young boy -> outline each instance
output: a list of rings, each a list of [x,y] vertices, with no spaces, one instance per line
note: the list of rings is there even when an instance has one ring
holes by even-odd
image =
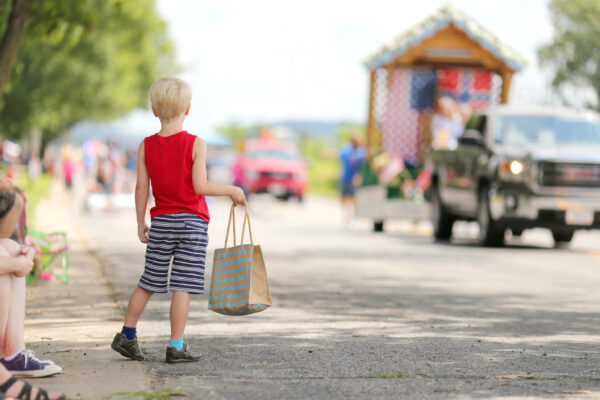
[[[204,196],[229,196],[236,205],[245,205],[246,201],[243,191],[235,186],[221,185],[207,181],[206,166],[206,142],[182,129],[183,121],[190,111],[191,90],[186,82],[175,78],[164,78],[155,82],[150,89],[150,98],[154,115],[160,119],[161,131],[148,137],[140,145],[137,156],[137,179],[135,196],[139,238],[142,243],[147,243],[145,270],[129,301],[122,332],[115,335],[111,348],[124,356],[136,360],[144,360],[145,356],[138,345],[136,334],[136,325],[150,298],[154,293],[172,292],[170,314],[171,340],[166,350],[166,363],[174,363],[198,361],[199,357],[192,354],[190,347],[182,340],[189,310],[190,294],[204,294],[204,269],[208,239],[207,230],[210,216]],[[152,187],[156,205],[151,210],[151,227],[144,223],[150,183]],[[168,275],[170,260],[173,259],[170,281]]]

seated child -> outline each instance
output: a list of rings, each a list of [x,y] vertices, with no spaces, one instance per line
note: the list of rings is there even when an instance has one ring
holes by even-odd
[[[38,360],[31,351],[25,348],[24,339],[24,326],[26,294],[25,289],[25,277],[32,269],[35,252],[32,248],[20,245],[11,239],[0,239],[0,364],[7,369],[9,373],[17,377],[33,378],[49,376],[62,372],[62,368],[47,360]]]

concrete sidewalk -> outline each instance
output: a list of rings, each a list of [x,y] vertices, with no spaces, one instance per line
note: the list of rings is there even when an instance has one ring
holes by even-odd
[[[114,333],[122,323],[122,312],[116,305],[105,277],[99,259],[93,256],[83,238],[81,228],[73,213],[73,201],[62,188],[60,182],[54,181],[51,187],[51,196],[40,204],[37,211],[36,229],[43,231],[63,231],[68,232],[70,265],[69,272],[70,283],[66,285],[58,281],[38,281],[28,289],[28,298],[25,336],[27,345],[41,359],[50,359],[63,367],[63,374],[45,379],[32,380],[32,383],[52,391],[64,391],[70,398],[87,399],[100,399],[119,392],[129,392],[150,389],[150,384],[144,363],[126,362],[109,348]]]

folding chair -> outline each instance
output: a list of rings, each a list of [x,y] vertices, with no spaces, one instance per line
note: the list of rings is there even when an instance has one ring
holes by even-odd
[[[42,266],[27,276],[27,284],[29,285],[35,282],[42,272],[49,273],[65,284],[69,282],[68,277],[68,268],[69,264],[68,253],[68,244],[65,232],[59,232],[45,233],[31,230],[26,233],[25,240],[25,244],[34,248],[36,252],[36,258]],[[60,268],[57,270],[52,267],[53,263],[60,257]]]
[[[17,225],[16,236],[17,240],[23,244],[34,248],[36,253],[35,257],[41,268],[35,269],[27,276],[26,281],[27,285],[30,285],[38,279],[43,272],[48,273],[64,283],[68,283],[68,268],[69,264],[68,253],[69,248],[65,232],[59,232],[45,233],[38,231],[28,229],[26,212],[24,207]],[[61,266],[59,270],[55,271],[52,265],[60,257]]]

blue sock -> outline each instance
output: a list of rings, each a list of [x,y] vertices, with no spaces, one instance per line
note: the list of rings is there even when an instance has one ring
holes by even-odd
[[[170,347],[174,347],[179,351],[181,351],[183,347],[183,342],[184,344],[183,338],[182,338],[178,340],[171,340],[169,345]]]
[[[136,329],[135,327],[131,328],[129,327],[123,326],[122,331],[122,333],[126,336],[127,340],[132,340],[136,338]]]

